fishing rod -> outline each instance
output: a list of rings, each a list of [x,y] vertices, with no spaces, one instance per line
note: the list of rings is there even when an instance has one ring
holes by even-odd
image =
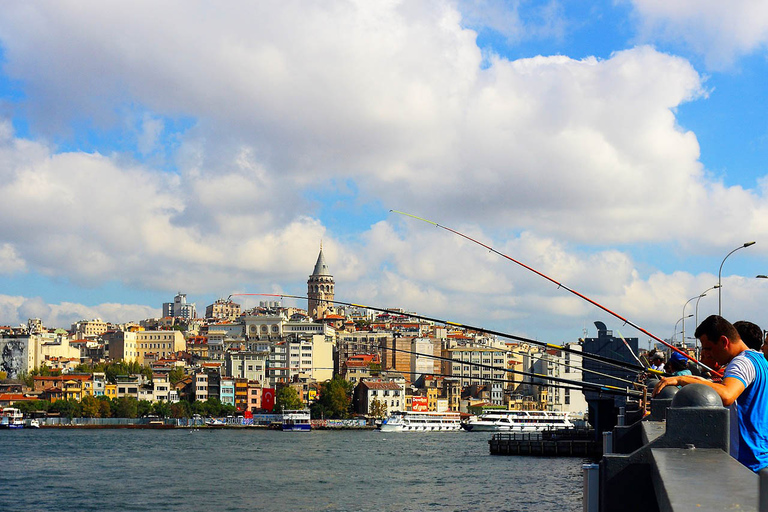
[[[721,372],[717,372],[676,347],[615,312],[611,310],[592,299],[565,285],[528,265],[501,252],[486,244],[458,231],[448,227],[412,214],[396,210],[389,210],[391,212],[410,217],[428,223],[457,235],[483,247],[496,254],[538,275],[562,288],[608,313],[634,328],[656,340],[674,351],[679,353],[708,371],[721,375]]]
[[[634,394],[630,390],[621,388],[616,386],[606,385],[556,377],[505,368],[500,368],[482,363],[470,362],[466,362],[450,358],[428,354],[421,353],[393,347],[384,347],[385,350],[429,357],[434,359],[456,363],[468,366],[472,366],[526,376],[581,386],[583,388],[588,387],[597,390],[616,390],[630,394]],[[234,296],[267,296],[284,298],[306,299],[306,297],[286,294],[244,293],[237,293],[229,295],[228,299]],[[328,299],[324,301],[340,304],[388,312],[388,310]],[[439,322],[457,326],[462,326],[453,322],[448,322],[418,315],[406,313],[405,316]],[[588,353],[570,350],[572,352],[583,356]],[[552,344],[547,344],[543,342],[536,342],[550,348]],[[567,347],[555,346],[559,349],[563,349]]]
[[[432,358],[438,360],[445,361],[466,366],[471,366],[525,376],[580,386],[583,391],[586,388],[604,391],[610,390],[619,391],[628,395],[634,395],[639,396],[641,392],[615,386],[580,381],[519,370],[497,367],[483,363],[464,361],[447,357],[428,354],[391,347],[384,346],[382,350],[391,350],[394,352],[398,352]],[[456,377],[462,379],[467,379],[471,380],[475,377]],[[477,377],[478,380],[483,380],[483,377]],[[547,385],[542,382],[540,385]]]
[[[622,382],[632,384],[636,382],[616,376],[594,370],[569,364],[553,359],[546,359],[542,356],[538,357],[531,356],[531,358],[536,361],[549,362],[561,366],[572,369],[576,369],[581,371],[590,373],[601,377],[608,378]]]
[[[527,385],[547,387],[577,391],[584,391],[583,387],[565,385],[561,384],[545,383],[530,381],[522,381],[518,382],[510,379],[490,378],[482,378],[483,381],[509,383],[521,385]],[[414,375],[419,375],[439,377],[445,377],[458,379],[460,378],[453,375],[441,373],[434,373],[416,372],[391,370],[395,373]],[[633,395],[629,395],[623,390],[604,389],[596,391],[599,393],[627,396],[635,396]],[[382,370],[381,373],[385,373],[389,370]]]
[[[548,343],[507,333],[450,321],[413,313],[401,313],[403,316],[452,326],[482,333],[498,336],[547,348],[571,353],[617,368],[634,372],[647,371],[644,367],[587,352],[578,351],[565,346]],[[392,309],[387,309],[342,301],[333,299],[323,299],[325,302],[373,310],[385,313],[393,313]],[[256,296],[301,299],[305,300],[309,298],[304,296],[285,294],[251,293],[237,293],[229,295],[228,299],[234,296]]]

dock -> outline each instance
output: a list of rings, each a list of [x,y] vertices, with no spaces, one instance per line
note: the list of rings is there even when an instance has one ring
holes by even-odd
[[[601,444],[594,440],[594,431],[585,429],[561,430],[524,433],[495,433],[489,441],[490,455],[514,455],[584,457],[599,457],[601,453]]]

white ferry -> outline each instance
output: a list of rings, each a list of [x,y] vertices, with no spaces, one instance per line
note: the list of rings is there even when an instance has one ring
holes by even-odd
[[[0,428],[23,428],[24,426],[23,415],[21,411],[16,408],[8,407],[4,408],[0,414]]]
[[[384,432],[417,431],[423,432],[430,431],[457,431],[461,430],[460,414],[455,412],[425,412],[407,411],[405,412],[395,412],[382,422],[380,430]]]
[[[462,425],[465,430],[470,431],[515,432],[537,432],[545,430],[573,428],[574,424],[568,419],[569,412],[537,411],[489,410],[484,410],[478,417],[474,417]]]
[[[282,415],[281,431],[292,431],[309,432],[311,429],[310,416],[310,412],[307,408],[303,410],[285,410]]]

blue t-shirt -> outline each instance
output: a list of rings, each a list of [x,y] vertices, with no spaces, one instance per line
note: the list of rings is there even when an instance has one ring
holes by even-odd
[[[751,350],[746,350],[737,356],[727,365],[724,378],[730,377],[739,379],[746,387],[736,401],[739,431],[738,461],[756,472],[763,468],[768,466],[768,362],[762,353]]]

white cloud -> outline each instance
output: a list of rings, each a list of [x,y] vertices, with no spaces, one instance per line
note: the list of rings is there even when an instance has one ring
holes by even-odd
[[[149,318],[157,318],[162,314],[160,309],[142,305],[107,303],[91,306],[68,302],[53,304],[48,303],[39,297],[29,297],[0,295],[0,324],[14,326],[22,324],[26,325],[28,318],[40,318],[45,326],[49,328],[61,328],[69,329],[72,324],[80,320],[99,318],[115,323],[122,323]]]
[[[5,6],[0,22],[6,74],[24,84],[32,131],[59,141],[78,120],[87,119],[98,128],[131,127],[139,155],[153,153],[172,127],[166,119],[193,119],[173,150],[178,173],[167,173],[108,148],[102,152],[60,151],[44,142],[17,137],[6,120],[0,128],[0,263],[92,285],[118,279],[129,286],[193,293],[239,289],[302,289],[321,238],[344,297],[474,318],[485,315],[520,329],[591,317],[591,310],[548,283],[462,240],[415,221],[391,218],[355,233],[332,231],[316,209],[329,180],[353,181],[361,200],[424,215],[482,238],[572,286],[664,325],[675,321],[672,305],[685,300],[684,275],[643,277],[629,249],[592,251],[588,248],[660,242],[717,251],[768,232],[763,193],[712,182],[700,163],[697,137],[676,125],[675,108],[688,101],[706,101],[701,77],[686,60],[644,46],[616,53],[606,60],[543,56],[512,61],[492,55],[486,69],[474,35],[452,4],[435,0],[422,2],[231,2],[212,10],[196,2],[68,5],[30,2]],[[62,317],[93,316],[88,309],[62,304],[51,310]],[[128,104],[145,113],[137,135],[135,118],[120,119]]]
[[[631,0],[640,15],[645,38],[659,37],[668,40],[684,42],[693,50],[705,56],[709,65],[715,69],[730,66],[735,58],[760,50],[764,52],[768,41],[768,3],[750,0],[737,0],[726,2],[714,0],[679,0],[672,2],[657,0]]]

